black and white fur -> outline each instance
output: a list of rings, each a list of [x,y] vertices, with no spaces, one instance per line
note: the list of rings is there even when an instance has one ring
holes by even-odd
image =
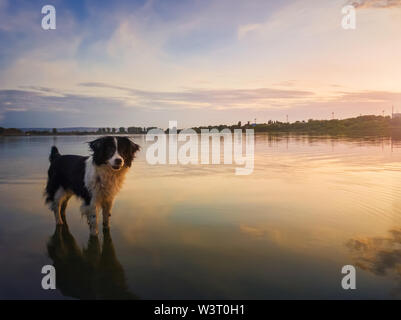
[[[106,136],[89,142],[89,146],[93,153],[89,156],[67,155],[61,155],[55,146],[52,147],[50,157],[50,166],[48,172],[48,179],[45,193],[46,197],[46,203],[48,203],[55,216],[56,224],[63,224],[63,218],[65,218],[65,211],[69,199],[74,195],[82,199],[81,213],[87,217],[90,229],[90,233],[95,236],[98,232],[97,221],[98,212],[101,207],[103,216],[103,226],[108,228],[113,202],[115,197],[122,185],[126,174],[131,165],[136,152],[141,148],[127,137],[120,137]]]

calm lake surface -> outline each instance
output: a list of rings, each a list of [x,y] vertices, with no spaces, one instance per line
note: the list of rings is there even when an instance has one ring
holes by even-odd
[[[88,154],[87,142],[94,138],[89,136],[43,137],[1,137],[0,143],[0,299],[134,298],[147,299],[247,299],[295,298],[350,299],[362,298],[377,299],[401,297],[401,142],[390,138],[368,139],[255,135],[255,170],[250,176],[235,176],[235,165],[150,165],[145,161],[146,144],[143,136],[139,135],[132,138],[143,147],[126,179],[125,185],[117,197],[112,215],[110,233],[100,231],[98,239],[89,237],[88,226],[79,211],[80,202],[72,199],[67,210],[68,228],[56,229],[53,215],[45,205],[42,194],[46,180],[50,147],[55,143],[62,154]],[[57,272],[57,290],[43,290],[41,268],[48,264],[55,264]],[[342,290],[341,285],[341,267],[349,264],[356,266],[356,290]]]

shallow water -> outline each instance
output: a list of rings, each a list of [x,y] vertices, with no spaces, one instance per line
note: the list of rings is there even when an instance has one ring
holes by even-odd
[[[117,196],[111,219],[111,231],[89,241],[88,226],[79,213],[79,201],[71,200],[67,212],[68,228],[55,230],[54,218],[42,200],[50,147],[55,143],[62,154],[89,154],[85,142],[93,138],[88,136],[42,137],[0,137],[0,298],[68,299],[72,298],[221,299],[320,298],[324,299],[401,298],[401,142],[390,138],[370,139],[256,135],[255,170],[250,176],[235,176],[234,165],[149,165],[145,160],[146,146],[143,135],[133,139],[143,147],[127,177],[123,190]],[[57,290],[43,290],[41,268],[47,264],[55,264],[57,273]],[[341,267],[349,264],[356,266],[356,290],[343,290],[341,286]]]

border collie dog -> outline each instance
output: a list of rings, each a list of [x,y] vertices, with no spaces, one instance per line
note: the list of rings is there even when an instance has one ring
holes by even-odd
[[[65,211],[69,198],[74,195],[82,199],[81,213],[87,217],[91,235],[97,235],[98,231],[97,222],[98,209],[102,208],[103,220],[103,226],[108,229],[109,223],[109,219],[114,199],[121,187],[125,176],[132,163],[136,152],[141,148],[127,137],[121,137],[105,136],[89,142],[89,146],[93,153],[91,156],[65,155],[61,155],[55,146],[52,147],[49,159],[50,165],[48,172],[48,179],[45,192],[46,198],[46,202],[54,213],[56,222],[59,226],[65,219]]]

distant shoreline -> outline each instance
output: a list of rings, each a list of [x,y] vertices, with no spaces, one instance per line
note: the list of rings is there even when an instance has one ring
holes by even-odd
[[[338,136],[342,135],[349,136],[401,136],[401,117],[394,118],[381,116],[368,115],[340,120],[336,119],[328,120],[319,120],[297,121],[292,123],[275,121],[270,121],[267,123],[252,124],[249,122],[244,125],[240,122],[236,125],[222,125],[212,126],[192,127],[195,132],[200,133],[204,128],[209,130],[216,129],[219,131],[226,129],[232,131],[236,129],[240,129],[244,131],[248,129],[253,129],[255,133],[278,134],[288,134],[323,135]],[[0,136],[65,136],[88,135],[124,135],[145,134],[150,130],[157,127],[131,127],[125,128],[121,127],[117,130],[116,128],[99,128],[95,131],[65,131],[66,129],[33,130],[25,131],[15,128],[0,128]],[[163,132],[169,133],[168,129]],[[176,131],[180,132],[181,128]]]

